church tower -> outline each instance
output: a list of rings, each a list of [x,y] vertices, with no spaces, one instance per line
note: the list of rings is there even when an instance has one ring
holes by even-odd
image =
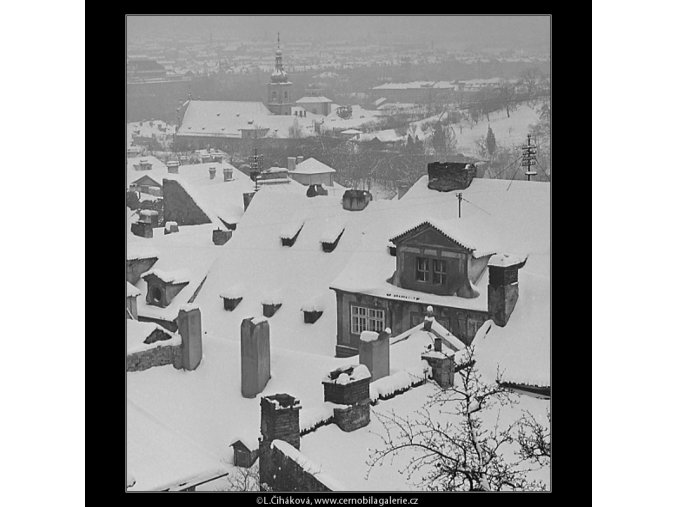
[[[283,67],[282,58],[282,52],[280,48],[280,39],[278,34],[278,46],[276,51],[275,68],[271,75],[271,79],[267,86],[268,88],[268,108],[273,114],[280,115],[291,115],[291,109],[293,104],[292,99],[292,83],[288,80],[288,76]]]

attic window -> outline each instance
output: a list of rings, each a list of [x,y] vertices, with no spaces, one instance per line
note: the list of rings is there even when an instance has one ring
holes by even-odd
[[[160,305],[162,301],[162,292],[159,287],[155,286],[150,289],[151,302],[154,304]]]

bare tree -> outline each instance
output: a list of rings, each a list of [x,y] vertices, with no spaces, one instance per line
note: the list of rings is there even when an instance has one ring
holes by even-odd
[[[227,479],[228,485],[220,491],[259,491],[259,468],[258,461],[248,468],[236,467],[232,473],[228,475]]]
[[[517,440],[520,446],[520,454],[523,459],[528,460],[544,465],[550,465],[551,453],[550,432],[548,428],[539,423],[531,413],[527,412],[521,417],[518,427],[518,433]],[[551,423],[551,415],[549,410],[547,414],[548,423]]]
[[[401,456],[405,464],[400,471],[418,486],[433,491],[524,491],[545,489],[544,483],[529,478],[529,474],[543,466],[520,455],[518,440],[520,419],[504,425],[500,419],[501,407],[510,407],[516,403],[517,395],[500,385],[500,374],[495,383],[485,384],[474,367],[473,350],[471,346],[467,352],[469,367],[457,372],[455,386],[437,391],[423,408],[406,417],[393,413],[374,412],[376,419],[382,423],[385,431],[381,436],[383,446],[370,450],[368,474],[390,457]],[[495,408],[498,413],[493,421],[487,420]]]

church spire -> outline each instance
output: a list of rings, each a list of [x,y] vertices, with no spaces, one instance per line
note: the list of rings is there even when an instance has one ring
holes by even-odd
[[[271,76],[271,80],[274,82],[287,82],[287,75],[284,69],[282,58],[282,52],[280,48],[280,35],[278,31],[278,46],[276,51],[275,64],[275,68]]]

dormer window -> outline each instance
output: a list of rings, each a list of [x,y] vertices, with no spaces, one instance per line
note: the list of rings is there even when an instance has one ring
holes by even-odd
[[[152,269],[141,276],[147,284],[147,288],[146,302],[147,304],[164,308],[170,305],[172,301],[179,292],[189,284],[188,275],[184,272],[166,272],[156,269]]]
[[[149,292],[151,301],[151,305],[152,304],[159,306],[162,304],[162,292],[160,288],[156,286],[150,288]]]

